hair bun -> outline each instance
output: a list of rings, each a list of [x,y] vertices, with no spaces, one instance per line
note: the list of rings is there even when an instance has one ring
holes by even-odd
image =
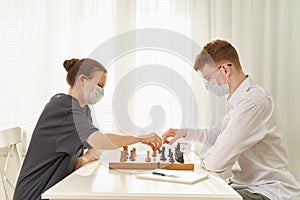
[[[74,66],[77,61],[79,61],[79,59],[78,59],[72,58],[74,59],[66,60],[64,61],[63,65],[67,72],[69,72],[70,69]]]

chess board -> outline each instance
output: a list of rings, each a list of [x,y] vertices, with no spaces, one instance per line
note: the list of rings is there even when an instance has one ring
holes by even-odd
[[[156,154],[158,155],[156,157],[152,157],[151,153],[150,156],[151,162],[146,162],[145,160],[147,156],[145,152],[137,152],[135,159],[135,160],[131,161],[130,158],[123,162],[117,161],[110,161],[109,164],[109,168],[112,169],[142,169],[146,170],[159,169],[182,170],[194,170],[194,165],[191,161],[190,163],[186,157],[184,163],[180,163],[176,161],[172,164],[169,160],[169,157],[166,157],[166,161],[160,160],[160,154]]]
[[[159,169],[181,170],[194,170],[194,164],[192,163],[170,163],[166,161],[164,162],[156,161],[158,162],[147,162],[131,161],[128,161],[124,162],[109,162],[109,168],[112,169],[142,169],[146,170]]]

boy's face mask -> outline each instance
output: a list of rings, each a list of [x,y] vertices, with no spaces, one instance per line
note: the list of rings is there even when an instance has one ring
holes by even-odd
[[[221,97],[229,93],[229,86],[226,82],[226,84],[219,85],[217,81],[215,80],[217,79],[211,79],[213,80],[208,81],[206,85],[207,90],[215,95],[219,97]]]
[[[205,85],[208,91],[212,93],[216,96],[221,97],[229,93],[229,91],[228,78],[226,82],[228,83],[222,84],[220,85],[217,81],[217,79],[219,75],[219,71],[221,67],[220,66],[217,72],[216,71],[217,75],[216,77],[209,80],[204,79],[205,81]]]

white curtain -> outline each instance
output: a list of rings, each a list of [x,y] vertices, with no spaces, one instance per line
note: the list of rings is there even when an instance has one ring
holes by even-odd
[[[64,60],[74,57],[82,58],[88,56],[95,48],[106,40],[120,33],[141,28],[160,28],[174,31],[184,35],[202,46],[208,41],[218,38],[229,40],[238,50],[244,71],[273,95],[278,108],[278,115],[285,130],[285,137],[289,151],[290,169],[300,182],[300,164],[298,143],[300,139],[300,105],[300,83],[299,74],[300,36],[299,15],[300,1],[296,0],[200,0],[156,0],[148,1],[144,0],[68,1],[39,1],[35,0],[27,1],[13,1],[0,1],[0,44],[1,67],[0,80],[1,89],[0,102],[0,129],[20,125],[31,133],[43,108],[51,96],[58,92],[68,92],[68,87],[65,81],[66,73],[63,68],[62,64]],[[111,113],[111,101],[116,83],[129,72],[139,66],[147,64],[161,64],[172,67],[176,72],[181,74],[191,86],[197,97],[199,110],[199,126],[209,126],[222,116],[226,108],[222,100],[215,99],[212,101],[205,91],[202,81],[189,65],[175,56],[167,53],[151,50],[146,50],[129,54],[116,61],[108,70],[108,82],[105,92],[105,97],[99,105],[95,106],[96,114],[100,127],[105,131],[118,130],[114,123]],[[128,105],[130,116],[135,123],[141,126],[145,126],[150,123],[149,110],[153,105],[160,104],[165,108],[167,120],[161,131],[169,126],[178,127],[181,120],[182,109],[175,97],[169,91],[154,85],[136,91]],[[212,109],[214,102],[218,105],[217,109]],[[154,97],[159,93],[159,98]]]
[[[66,83],[65,79],[67,74],[63,66],[63,62],[67,59],[88,57],[91,52],[100,44],[115,34],[115,28],[116,2],[111,0],[103,1],[20,1],[0,1],[0,8],[1,42],[0,53],[2,61],[0,65],[1,67],[0,80],[1,85],[0,106],[1,111],[0,124],[1,129],[17,125],[23,127],[30,134],[33,130],[39,116],[45,105],[53,95],[60,92],[67,93],[69,87]],[[109,83],[114,80],[113,72],[109,74]],[[102,103],[108,103],[106,97]],[[111,90],[107,88],[108,95]],[[108,88],[112,85],[113,84],[108,84]]]

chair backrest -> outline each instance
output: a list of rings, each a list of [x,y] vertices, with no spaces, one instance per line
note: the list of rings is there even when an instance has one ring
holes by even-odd
[[[17,179],[21,165],[21,157],[18,149],[17,144],[22,142],[22,129],[19,127],[16,127],[12,128],[0,131],[0,148],[7,147],[8,151],[3,169],[0,169],[1,170],[0,191],[0,197],[4,196],[6,198],[0,198],[3,199],[9,199],[8,196],[12,196]],[[4,190],[4,195],[3,193]]]
[[[11,128],[4,130],[0,131],[0,148],[5,147],[7,147],[11,145],[17,144],[21,142],[22,142],[22,129],[19,127],[13,127],[15,128]]]

